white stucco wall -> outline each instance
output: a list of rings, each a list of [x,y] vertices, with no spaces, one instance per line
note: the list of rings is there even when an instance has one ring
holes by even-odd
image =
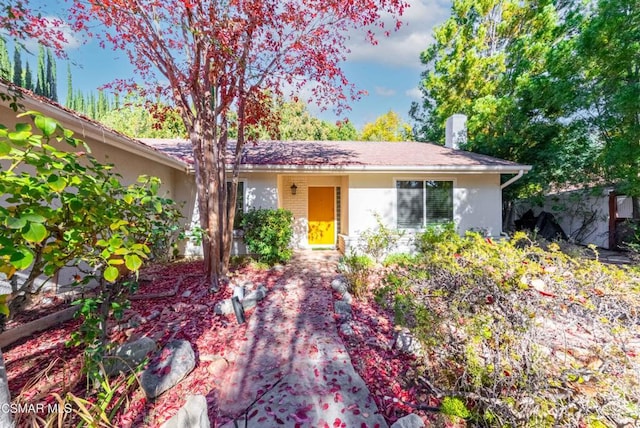
[[[543,206],[537,206],[525,202],[518,205],[516,220],[530,208],[537,217],[543,211],[553,214],[556,220],[568,237],[577,243],[585,245],[592,244],[604,248],[609,248],[609,203],[608,190],[598,192],[588,189],[560,193],[547,196]]]
[[[278,177],[274,174],[257,173],[255,174],[240,174],[239,181],[244,182],[244,208],[245,212],[253,209],[274,209],[278,207]],[[186,244],[184,253],[186,257],[203,257],[202,247],[189,239]],[[235,255],[247,253],[246,246],[240,237],[234,239],[231,253]],[[199,212],[195,208],[191,217],[190,228],[199,227]]]
[[[376,227],[376,220],[372,213],[378,213],[386,226],[395,228],[397,223],[396,214],[397,197],[395,187],[395,180],[438,180],[453,181],[454,185],[453,193],[454,201],[454,221],[459,232],[463,233],[471,228],[484,229],[492,236],[499,236],[501,232],[502,216],[500,183],[498,174],[447,175],[402,174],[352,174],[349,179],[349,189],[348,193],[349,209],[347,235],[357,235],[363,230]]]

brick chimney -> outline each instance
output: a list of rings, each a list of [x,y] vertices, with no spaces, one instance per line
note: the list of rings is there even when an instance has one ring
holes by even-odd
[[[454,114],[448,118],[446,122],[445,143],[445,147],[455,149],[459,149],[461,145],[467,143],[467,119],[466,115],[460,114]]]

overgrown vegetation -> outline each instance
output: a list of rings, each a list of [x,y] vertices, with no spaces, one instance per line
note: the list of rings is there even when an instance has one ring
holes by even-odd
[[[637,339],[640,332],[640,277],[637,270],[608,266],[587,258],[572,258],[561,252],[558,244],[536,242],[520,232],[510,240],[496,242],[476,234],[459,237],[449,226],[440,231],[429,230],[419,240],[424,251],[410,263],[397,264],[389,270],[376,294],[376,300],[395,313],[395,323],[409,328],[427,349],[416,384],[441,400],[441,408],[481,426],[631,426],[640,422],[640,402],[635,392],[640,384],[640,363]]]
[[[291,240],[293,233],[293,215],[290,211],[283,209],[253,209],[243,215],[242,224],[244,232],[244,240],[250,253],[254,254],[257,258],[259,262],[263,262],[271,265],[288,261],[292,255]]]
[[[178,234],[177,222],[181,214],[172,200],[159,196],[160,182],[157,178],[141,176],[137,183],[125,187],[111,165],[101,164],[88,153],[89,148],[54,120],[35,112],[28,112],[20,116],[33,118],[33,124],[26,122],[17,124],[15,130],[0,128],[0,160],[7,163],[0,173],[0,191],[7,197],[0,209],[2,232],[0,236],[0,271],[9,279],[20,273],[26,279],[12,282],[11,311],[18,311],[32,295],[37,294],[46,282],[41,282],[41,277],[51,278],[64,267],[77,269],[76,284],[90,286],[76,302],[84,324],[72,339],[72,343],[85,346],[86,367],[90,380],[99,383],[101,376],[99,366],[103,356],[108,349],[107,326],[109,317],[119,318],[127,306],[126,295],[135,290],[136,284],[131,274],[135,274],[146,260],[153,258],[161,259],[170,254]]]

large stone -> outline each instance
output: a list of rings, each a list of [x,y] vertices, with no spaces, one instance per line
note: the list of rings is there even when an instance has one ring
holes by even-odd
[[[178,411],[179,412],[162,425],[161,428],[210,428],[211,425],[208,416],[206,398],[202,395],[196,395],[188,398],[186,404]]]
[[[191,345],[188,341],[182,340],[173,340],[167,344],[160,353],[143,372],[140,380],[143,388],[148,398],[155,398],[175,385],[187,375],[195,368],[195,355]]]
[[[112,376],[121,372],[126,373],[130,372],[144,361],[151,353],[155,351],[157,347],[155,341],[147,337],[142,337],[141,339],[126,343],[117,348],[113,355],[105,357],[105,370],[108,376]]]
[[[226,315],[234,313],[233,305],[231,299],[226,299],[216,303],[214,307],[214,313],[220,315]]]
[[[348,336],[352,336],[356,333],[355,332],[352,326],[349,322],[346,322],[340,325],[340,331],[343,335]]]
[[[345,303],[351,304],[353,301],[353,296],[347,290],[342,296],[342,301],[347,302]]]
[[[245,310],[255,307],[260,300],[264,299],[266,295],[268,290],[264,286],[260,285],[257,289],[246,295],[242,301],[242,305]]]
[[[348,291],[348,286],[345,280],[341,278],[335,278],[331,283],[331,285],[332,289],[342,295]]]
[[[399,351],[403,353],[417,356],[422,355],[423,351],[422,345],[416,337],[412,335],[408,329],[403,329],[398,331],[395,338],[394,348]]]
[[[339,318],[341,322],[348,321],[352,319],[352,310],[351,305],[343,301],[338,300],[334,302],[334,312]]]
[[[390,428],[422,428],[426,426],[423,421],[418,415],[414,414],[410,414],[406,416],[399,419],[394,423],[392,424]]]

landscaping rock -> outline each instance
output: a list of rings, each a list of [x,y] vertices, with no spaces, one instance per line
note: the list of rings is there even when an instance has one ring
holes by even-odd
[[[418,339],[414,337],[408,329],[402,329],[396,333],[394,348],[399,351],[403,353],[417,356],[422,355],[423,349],[421,344]]]
[[[351,305],[343,301],[334,301],[334,311],[339,317],[342,322],[346,321],[351,320],[352,316],[352,310]]]
[[[346,322],[340,325],[340,331],[343,335],[348,336],[353,336],[355,333],[352,326],[349,322]]]
[[[390,428],[422,428],[426,426],[423,421],[418,415],[414,414],[410,414],[406,416],[399,419],[394,423],[392,424]]]
[[[353,301],[353,296],[347,290],[342,296],[342,301],[343,301],[348,304],[351,304]]]
[[[161,428],[210,428],[211,425],[208,417],[207,408],[207,402],[205,396],[201,395],[196,395],[188,398],[186,404],[178,411],[179,412],[162,425]]]
[[[268,290],[263,286],[259,286],[256,290],[246,295],[242,301],[242,305],[245,310],[255,307],[259,301],[263,299],[266,295]]]
[[[188,341],[182,340],[173,340],[167,344],[160,353],[159,358],[155,359],[143,372],[140,380],[143,388],[148,398],[155,398],[175,385],[194,369],[195,365],[195,355],[191,345]]]
[[[220,315],[226,315],[234,313],[233,306],[231,299],[226,299],[216,303],[214,307],[214,313]]]
[[[331,285],[332,289],[342,295],[344,295],[348,290],[348,286],[345,280],[341,278],[335,278],[331,283]]]
[[[104,365],[107,375],[112,376],[121,373],[127,373],[142,363],[146,357],[157,349],[156,342],[147,336],[140,339],[126,343],[117,348],[113,356],[106,357]]]

